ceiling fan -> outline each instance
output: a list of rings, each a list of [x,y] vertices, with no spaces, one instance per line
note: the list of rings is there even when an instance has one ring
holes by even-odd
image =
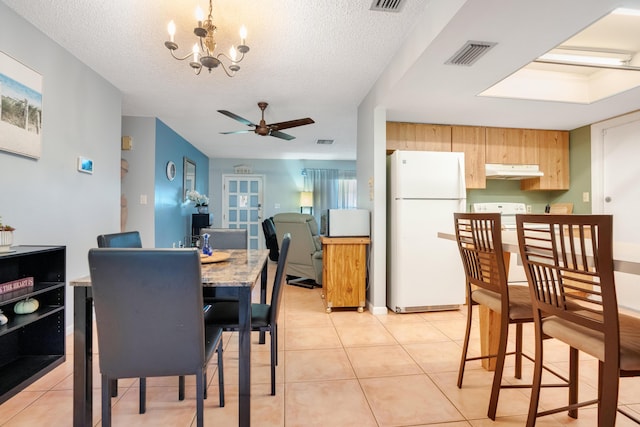
[[[261,136],[271,136],[287,140],[295,139],[294,136],[281,132],[280,130],[296,127],[309,124],[316,123],[310,118],[306,118],[282,122],[270,124],[266,124],[264,117],[264,110],[268,107],[268,102],[258,102],[258,106],[262,112],[262,117],[259,124],[255,124],[246,119],[226,110],[219,110],[217,111],[248,126],[254,126],[253,130],[249,129],[245,130],[226,132],[221,132],[221,134],[235,134],[252,132],[252,131]]]

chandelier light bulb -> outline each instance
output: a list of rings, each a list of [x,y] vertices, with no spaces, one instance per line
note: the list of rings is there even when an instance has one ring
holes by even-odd
[[[193,55],[193,62],[198,62],[199,49],[197,44],[198,43],[194,44],[192,49]]]
[[[241,44],[244,46],[247,35],[247,30],[245,26],[243,24],[240,29]]]
[[[229,50],[230,57],[233,63],[235,63],[237,59],[237,52],[234,46],[231,46],[231,48]]]
[[[204,13],[201,7],[199,6],[197,6],[195,13],[196,19],[199,25],[204,19]]]
[[[171,20],[168,25],[168,32],[170,36],[170,41],[173,42],[174,42],[174,38],[176,30],[176,28],[175,24],[173,20]]]

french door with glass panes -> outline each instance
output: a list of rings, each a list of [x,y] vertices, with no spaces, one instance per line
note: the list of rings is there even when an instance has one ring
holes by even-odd
[[[263,198],[263,189],[264,175],[248,175],[231,174],[227,175],[223,175],[223,206],[222,228],[239,228],[248,230],[249,249],[260,249],[264,248],[264,239],[262,235],[261,229]]]

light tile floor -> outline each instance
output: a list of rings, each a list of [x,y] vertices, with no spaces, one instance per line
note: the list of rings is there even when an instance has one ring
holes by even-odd
[[[276,396],[270,396],[269,357],[268,345],[258,345],[255,333],[252,357],[252,424],[259,427],[280,426],[445,426],[449,427],[524,426],[529,401],[527,389],[502,389],[496,422],[486,418],[492,374],[482,369],[479,362],[468,364],[462,389],[455,387],[465,323],[465,310],[456,311],[377,316],[348,309],[336,309],[330,314],[325,313],[320,289],[311,290],[293,286],[285,286],[279,325],[280,341]],[[68,337],[67,362],[0,406],[0,426],[72,426],[72,338]],[[180,403],[177,399],[177,377],[148,379],[147,414],[138,415],[138,385],[136,379],[119,381],[119,395],[113,402],[114,426],[195,426],[195,403],[194,378],[187,378],[187,398]],[[205,426],[237,426],[238,347],[236,334],[225,333],[225,381],[226,407],[219,408],[217,396],[217,376],[215,363],[209,367],[209,397],[205,402]],[[570,419],[563,413],[539,419],[537,426],[593,426],[597,425],[595,408],[580,409],[579,420]],[[596,395],[597,362],[583,355],[580,367],[580,398]],[[620,402],[640,414],[640,379],[629,378],[621,381]],[[545,358],[559,371],[566,372],[568,351],[562,343],[552,342],[545,348]],[[566,389],[543,389],[541,405],[547,408],[560,405],[566,401]],[[94,424],[100,425],[100,380],[96,353],[94,367]],[[525,328],[525,347],[530,353],[533,346],[532,328]],[[618,416],[617,426],[635,425],[623,416]],[[504,380],[516,383],[512,369],[507,368]],[[532,366],[526,362],[524,383],[530,376]],[[473,351],[477,353],[479,340],[473,339]],[[270,264],[270,276],[275,269],[275,264]],[[478,335],[476,323],[474,337]]]

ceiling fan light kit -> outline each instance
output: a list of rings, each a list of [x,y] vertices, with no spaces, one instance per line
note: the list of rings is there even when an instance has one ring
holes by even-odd
[[[217,110],[221,113],[246,125],[255,128],[252,130],[248,129],[244,130],[227,132],[219,132],[222,134],[236,134],[252,132],[262,136],[271,136],[287,140],[295,139],[295,137],[280,131],[281,130],[316,123],[310,118],[306,118],[270,124],[266,124],[264,117],[264,112],[268,105],[268,102],[260,101],[258,105],[262,113],[261,119],[259,124],[255,124],[250,121],[231,112],[226,110]]]
[[[194,33],[198,39],[194,45],[190,53],[181,58],[175,54],[179,46],[174,40],[176,29],[174,21],[170,21],[168,28],[170,39],[163,44],[169,49],[171,54],[174,59],[182,61],[191,58],[189,64],[197,76],[205,67],[210,72],[219,66],[222,68],[227,76],[232,77],[241,69],[238,63],[244,59],[245,55],[250,49],[246,42],[247,30],[243,25],[240,30],[240,35],[241,43],[236,47],[232,46],[229,50],[229,55],[222,53],[214,54],[217,44],[214,36],[217,29],[213,22],[212,11],[212,0],[209,0],[209,13],[205,21],[201,7],[196,8],[196,13],[197,25],[194,29]],[[223,62],[222,59],[231,62],[227,67]]]

